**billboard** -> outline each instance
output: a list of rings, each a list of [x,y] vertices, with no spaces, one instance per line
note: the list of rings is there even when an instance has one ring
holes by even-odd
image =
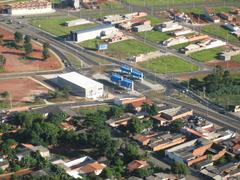
[[[98,44],[97,46],[97,50],[104,50],[108,49],[108,44]]]

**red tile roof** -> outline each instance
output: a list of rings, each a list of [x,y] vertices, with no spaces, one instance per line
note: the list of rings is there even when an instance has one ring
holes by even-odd
[[[128,170],[130,171],[134,171],[136,169],[142,168],[148,166],[148,163],[146,161],[142,160],[134,160],[128,164]]]

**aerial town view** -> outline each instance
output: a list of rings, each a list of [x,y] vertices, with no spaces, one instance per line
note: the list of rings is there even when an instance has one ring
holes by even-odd
[[[240,0],[0,0],[0,180],[163,180],[240,180]]]

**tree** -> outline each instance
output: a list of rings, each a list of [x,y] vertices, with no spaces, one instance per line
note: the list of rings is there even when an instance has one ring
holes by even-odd
[[[100,111],[95,112],[97,113],[90,113],[86,115],[84,123],[87,127],[94,128],[99,128],[103,127],[105,122],[107,119],[107,118],[104,112]]]
[[[47,49],[43,49],[42,54],[44,60],[45,60],[50,57],[49,50]]]
[[[24,43],[25,56],[27,56],[31,53],[33,52],[32,44],[30,43],[26,43],[25,45]]]
[[[123,115],[124,112],[123,107],[119,106],[111,106],[110,109],[107,114],[108,118],[118,118]]]
[[[154,116],[158,114],[157,106],[154,104],[153,103],[150,107],[149,111],[149,115]]]
[[[133,175],[140,178],[144,178],[150,176],[153,172],[148,168],[142,168],[134,170]]]
[[[169,127],[170,127],[170,130],[174,132],[180,132],[181,129],[184,125],[185,124],[183,120],[176,120],[172,122]]]
[[[24,38],[24,44],[30,44],[31,42],[31,37],[28,35],[27,34]]]
[[[175,163],[172,168],[172,171],[177,174],[184,175],[188,175],[189,174],[189,170],[187,166],[185,166],[187,165],[181,162],[177,162],[179,161],[175,162]]]
[[[141,106],[143,112],[148,113],[150,112],[150,105],[146,103],[143,103]]]
[[[142,122],[138,118],[134,117],[130,120],[130,121],[128,125],[128,130],[132,133],[140,133],[144,130],[144,126]]]
[[[213,156],[212,154],[207,154],[208,160],[212,160]]]
[[[132,161],[137,159],[141,159],[140,151],[139,148],[136,143],[129,143],[131,144],[127,144],[124,150],[124,155],[125,155],[124,157],[126,162],[128,163]]]
[[[101,175],[101,177],[105,178],[106,179],[112,179],[113,177],[113,171],[110,167],[106,167],[103,171]]]
[[[44,60],[45,60],[50,57],[49,48],[49,44],[45,42],[43,45],[42,55]]]
[[[17,142],[13,139],[8,139],[4,141],[1,145],[1,149],[4,155],[5,154],[6,155],[7,154],[8,155],[12,154],[14,148],[12,147],[17,146]]]
[[[60,113],[50,113],[48,116],[47,121],[52,123],[58,125],[64,121],[68,116],[67,114],[63,112],[58,112]]]
[[[3,174],[4,172],[4,171],[1,167],[0,169],[0,174]]]
[[[22,33],[21,33],[17,31],[14,33],[14,38],[16,43],[20,43],[23,39],[23,37]]]
[[[127,104],[125,108],[125,112],[134,113],[136,112],[135,108],[132,103],[128,104]]]
[[[4,66],[6,63],[6,57],[1,54],[0,55],[0,67]]]
[[[225,164],[227,161],[225,157],[222,157],[217,161],[221,164]]]
[[[8,97],[9,95],[8,91],[5,91],[1,93],[1,97],[4,98]]]
[[[13,122],[15,125],[20,126],[24,128],[29,128],[31,127],[34,120],[40,121],[44,119],[43,118],[42,114],[38,113],[27,112],[27,111],[25,112],[20,112],[15,115]]]

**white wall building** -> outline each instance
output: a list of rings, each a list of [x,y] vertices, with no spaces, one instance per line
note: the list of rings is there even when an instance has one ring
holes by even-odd
[[[84,30],[81,30],[71,31],[71,39],[76,42],[80,42],[97,38],[104,36],[111,36],[117,33],[118,31],[118,29],[111,25],[101,25],[99,26]]]
[[[52,161],[52,163],[61,167],[66,171],[66,173],[74,178],[78,178],[82,179],[83,178],[82,175],[92,174],[90,173],[92,173],[96,175],[100,175],[103,170],[106,166],[105,164],[101,163],[99,163],[90,157],[86,156],[80,158],[72,160],[73,161],[68,161],[60,159],[58,160]]]
[[[75,72],[69,72],[71,73],[67,73],[59,75],[58,74],[57,80],[57,84],[62,87],[65,88],[69,89],[72,93],[78,96],[81,96],[86,98],[95,99],[103,96],[104,90],[103,84],[100,83],[87,77]]]
[[[180,44],[189,42],[189,41],[186,37],[182,36],[179,36],[175,38],[170,38],[162,42],[164,43],[161,43],[165,46],[169,47],[172,46]]]
[[[7,5],[6,10],[7,10],[7,14],[9,14],[13,16],[21,16],[28,15],[43,14],[52,13],[56,11],[52,8],[52,2],[49,0],[31,0],[33,1],[29,1],[14,3]]]
[[[225,23],[224,26],[225,27],[231,31],[236,31],[240,29],[240,27],[234,24],[230,23]]]
[[[201,51],[203,50],[215,48],[227,45],[227,43],[221,40],[217,39],[213,39],[209,38],[211,39],[207,39],[199,43],[195,44],[191,44],[180,50],[186,54],[189,54],[195,52]]]
[[[165,22],[159,25],[156,25],[155,29],[158,31],[165,32],[173,31],[178,30],[180,30],[184,27],[177,22],[171,21],[168,22]]]

